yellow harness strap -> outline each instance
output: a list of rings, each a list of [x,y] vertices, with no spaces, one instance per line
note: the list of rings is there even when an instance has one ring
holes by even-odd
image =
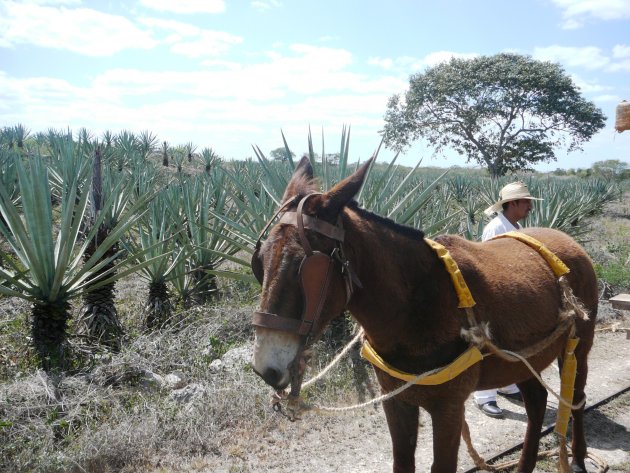
[[[547,262],[553,271],[556,277],[559,277],[570,272],[570,270],[558,257],[543,244],[539,241],[532,237],[523,233],[515,231],[511,231],[494,237],[491,239],[510,238],[514,238],[528,245],[537,251]]]
[[[469,308],[474,306],[475,302],[461,272],[459,269],[457,264],[450,254],[450,252],[442,245],[432,240],[425,238],[425,242],[433,249],[444,264],[451,278],[459,301],[458,308]]]
[[[577,362],[574,352],[579,340],[578,338],[571,338],[567,340],[561,373],[561,382],[560,395],[567,403],[572,404],[573,402],[574,387],[577,368]],[[563,403],[559,403],[555,428],[555,432],[563,437],[566,437],[569,418],[571,414],[571,408]]]
[[[438,385],[450,381],[474,364],[482,360],[483,356],[477,347],[473,346],[463,353],[447,366],[419,375],[406,373],[395,368],[384,361],[366,340],[361,348],[360,354],[365,359],[383,371],[398,379],[408,382],[412,381],[418,385]]]
[[[436,385],[444,383],[453,379],[471,366],[482,360],[483,356],[476,346],[472,346],[447,366],[419,375],[407,373],[399,370],[385,362],[365,339],[360,352],[361,356],[372,364],[395,378],[421,385]],[[426,243],[433,249],[444,264],[452,280],[459,302],[458,308],[470,309],[476,304],[457,264],[444,246],[430,239],[425,239]],[[569,272],[569,268],[552,252],[543,244],[534,238],[519,232],[509,232],[493,238],[514,238],[527,244],[538,251],[551,267],[555,275],[559,277]],[[573,340],[577,345],[577,339],[569,339],[567,343],[567,349]],[[571,375],[563,373],[563,378],[570,379]]]

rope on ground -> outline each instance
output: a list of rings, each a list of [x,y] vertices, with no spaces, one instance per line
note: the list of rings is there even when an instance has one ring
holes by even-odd
[[[479,455],[472,444],[469,427],[464,417],[462,427],[462,437],[466,445],[468,453],[475,465],[479,470],[492,472],[505,470],[517,466],[519,462],[519,459],[505,461],[500,463],[492,464],[488,464],[484,458]],[[565,457],[561,462],[567,467],[568,465],[568,457],[573,455],[561,446],[556,448],[539,452],[537,458],[539,460],[544,458],[548,458],[556,456]],[[606,473],[609,469],[608,463],[600,457],[591,452],[587,452],[586,457],[598,468],[596,473]],[[567,471],[571,473],[570,467]],[[565,470],[558,470],[563,473]],[[563,456],[563,450],[565,453]]]

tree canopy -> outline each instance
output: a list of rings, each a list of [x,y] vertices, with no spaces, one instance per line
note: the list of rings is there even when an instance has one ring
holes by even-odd
[[[449,147],[467,158],[467,162],[476,162],[487,167],[492,176],[500,176],[514,170],[529,169],[532,164],[557,160],[554,149],[565,145],[568,151],[577,150],[605,125],[606,118],[600,109],[580,95],[579,89],[559,64],[535,60],[530,57],[516,54],[503,53],[492,56],[484,56],[471,59],[452,59],[410,77],[409,89],[403,98],[397,94],[390,98],[385,116],[384,139],[386,147],[404,151],[413,141],[423,138],[438,151]]]
[[[271,158],[277,161],[288,161],[287,149],[285,147],[282,147],[271,150],[269,154]],[[295,153],[291,152],[291,157],[295,159]]]

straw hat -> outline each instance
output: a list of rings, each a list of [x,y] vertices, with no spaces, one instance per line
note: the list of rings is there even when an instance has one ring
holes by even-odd
[[[522,182],[518,181],[506,185],[499,191],[499,200],[494,204],[486,209],[484,213],[489,216],[495,213],[498,213],[502,211],[502,205],[507,202],[521,199],[538,200],[544,200],[541,198],[534,198],[529,192],[527,185]]]

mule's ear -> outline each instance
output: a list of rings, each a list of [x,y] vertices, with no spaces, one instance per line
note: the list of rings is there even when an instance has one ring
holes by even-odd
[[[304,155],[301,159],[292,176],[285,190],[282,200],[283,202],[299,193],[306,186],[310,184],[313,179],[313,170],[308,156]]]
[[[367,172],[375,158],[372,157],[362,165],[352,174],[336,185],[328,192],[324,196],[323,208],[328,215],[337,215],[346,204],[348,204],[359,191],[365,179]]]

